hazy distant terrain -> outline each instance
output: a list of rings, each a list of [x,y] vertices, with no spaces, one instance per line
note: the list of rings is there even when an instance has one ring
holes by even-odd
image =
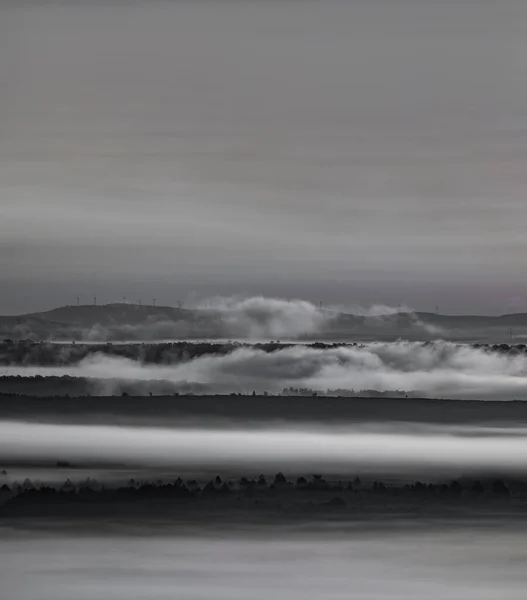
[[[488,342],[527,341],[527,312],[498,316],[445,315],[433,313],[413,312],[391,309],[383,314],[382,308],[372,314],[352,314],[337,310],[321,309],[307,302],[253,298],[243,301],[190,309],[165,306],[150,306],[119,303],[100,306],[66,306],[44,312],[0,317],[0,338],[60,341],[152,341],[205,338],[261,339],[378,340],[393,340],[399,338],[418,340],[446,339]]]

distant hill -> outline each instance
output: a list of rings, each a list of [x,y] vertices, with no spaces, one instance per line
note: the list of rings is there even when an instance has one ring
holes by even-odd
[[[63,324],[91,327],[97,324],[105,326],[142,323],[148,320],[172,321],[191,320],[195,318],[195,311],[167,306],[140,305],[124,303],[113,303],[104,305],[97,305],[63,306],[45,312],[24,314],[18,318],[25,319],[34,319]]]
[[[315,319],[299,330],[297,325],[290,334],[290,321],[295,315],[243,313],[238,319],[236,314],[223,312],[219,309],[188,309],[175,307],[116,303],[104,305],[65,306],[42,312],[0,317],[0,338],[41,340],[118,341],[134,341],[210,338],[253,338],[255,329],[265,339],[357,340],[394,340],[400,338],[425,341],[439,338],[477,342],[510,342],[512,338],[517,343],[527,339],[527,313],[506,314],[498,316],[447,315],[425,312],[404,312],[367,316],[327,311],[318,311]]]

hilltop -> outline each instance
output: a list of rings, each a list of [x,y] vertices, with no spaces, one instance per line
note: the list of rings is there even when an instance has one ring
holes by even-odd
[[[105,326],[110,325],[138,324],[150,320],[168,321],[193,320],[196,315],[196,311],[168,306],[159,306],[122,303],[112,303],[103,305],[68,305],[43,312],[23,314],[17,318],[22,319],[33,319],[55,323],[91,327],[97,324]]]
[[[237,315],[235,307],[227,312],[219,308],[187,308],[119,303],[102,305],[64,306],[41,312],[22,314],[18,316],[0,316],[0,338],[63,341],[146,341],[207,338],[216,339],[269,339],[354,340],[394,340],[400,338],[425,341],[439,338],[462,341],[485,342],[507,342],[514,338],[518,343],[527,338],[527,313],[504,314],[500,316],[446,315],[428,312],[401,312],[364,316],[348,313],[314,309],[304,325],[305,315],[299,315],[300,326],[295,321],[294,304],[287,313],[275,312],[272,306],[260,311],[248,310]]]

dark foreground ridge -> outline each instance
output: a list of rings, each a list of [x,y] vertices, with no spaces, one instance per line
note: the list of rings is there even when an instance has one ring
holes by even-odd
[[[449,425],[478,424],[483,425],[521,425],[527,422],[527,401],[493,401],[449,400],[422,398],[361,398],[298,396],[220,395],[136,396],[87,396],[81,397],[51,396],[45,397],[5,394],[0,394],[0,419],[9,420],[38,421],[56,423],[127,423],[173,425],[201,419],[244,424],[274,422],[310,422],[319,424],[338,425],[375,422],[384,423],[410,422]]]
[[[0,376],[0,395],[69,396],[165,396],[222,394],[222,390],[212,391],[210,384],[183,381],[175,382],[167,380],[157,379],[138,380],[115,377],[102,378],[47,375],[35,375],[29,376],[17,375]],[[360,390],[332,389],[321,391],[308,388],[299,388],[289,387],[283,389],[279,396],[293,396],[366,397],[419,397],[420,393],[397,390],[390,390],[382,391],[371,389]],[[231,396],[246,395],[252,395],[252,392],[229,392]],[[264,395],[269,396],[269,392],[263,391]]]
[[[60,488],[36,487],[27,479],[22,485],[3,485],[0,489],[0,518],[51,517],[55,518],[146,517],[162,517],[187,520],[195,518],[276,519],[320,518],[333,517],[352,519],[367,519],[401,517],[440,517],[459,518],[503,516],[525,516],[527,509],[527,482],[510,480],[456,480],[443,483],[426,483],[418,482],[402,485],[390,485],[381,481],[365,484],[357,477],[350,481],[328,481],[320,475],[290,481],[281,472],[268,482],[263,474],[253,479],[222,480],[221,476],[200,485],[196,480],[183,481],[180,477],[169,482],[143,483],[130,480],[127,486],[112,489],[103,487],[90,478],[77,486],[68,480]]]

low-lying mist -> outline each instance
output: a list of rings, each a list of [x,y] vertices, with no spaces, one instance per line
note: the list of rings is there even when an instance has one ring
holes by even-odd
[[[206,428],[165,428],[38,424],[2,421],[0,425],[0,461],[7,463],[67,460],[76,462],[114,465],[171,467],[182,469],[243,470],[247,472],[277,470],[336,473],[349,473],[357,469],[436,472],[457,470],[465,474],[472,472],[498,472],[527,473],[527,428],[434,428],[422,426],[410,428],[351,427],[331,429],[318,427],[258,429]]]
[[[110,379],[145,381],[162,380],[180,384],[184,390],[194,385],[204,393],[239,393],[266,392],[279,394],[285,387],[306,388],[323,391],[330,389],[367,390],[404,390],[427,397],[469,399],[490,399],[507,400],[527,398],[527,358],[524,354],[510,355],[447,342],[437,342],[426,344],[411,342],[399,342],[390,344],[374,343],[361,346],[338,346],[323,348],[299,345],[286,347],[268,353],[253,347],[241,347],[225,355],[209,355],[171,365],[156,365],[100,354],[90,355],[75,366],[57,367],[7,367],[0,369],[1,375],[65,375],[97,379],[101,381],[101,393],[110,394],[114,393]]]
[[[321,600],[462,600],[522,600],[525,596],[527,550],[525,543],[525,528],[518,522],[512,527],[505,521],[486,527],[469,522],[414,529],[404,522],[396,528],[376,523],[373,529],[347,527],[345,522],[324,530],[315,526],[292,529],[282,525],[274,531],[269,524],[244,528],[225,525],[218,530],[211,529],[210,519],[204,518],[200,525],[186,526],[166,518],[156,530],[143,522],[135,523],[126,530],[104,526],[101,530],[91,519],[88,536],[79,530],[78,520],[69,532],[58,531],[55,520],[45,530],[41,523],[37,533],[6,527],[0,550],[0,579],[7,598],[30,600],[49,598],[56,600],[91,600],[98,598],[117,600],[167,600],[175,598],[198,600]]]

